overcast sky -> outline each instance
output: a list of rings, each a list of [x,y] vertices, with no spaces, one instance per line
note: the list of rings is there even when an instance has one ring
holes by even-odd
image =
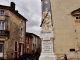
[[[41,27],[40,29],[41,19],[41,0],[0,0],[0,5],[5,5],[10,6],[10,2],[12,2],[13,1],[16,5],[16,10],[18,10],[20,14],[24,16],[28,21],[27,23],[26,21],[26,32],[34,33],[35,34],[40,35]]]

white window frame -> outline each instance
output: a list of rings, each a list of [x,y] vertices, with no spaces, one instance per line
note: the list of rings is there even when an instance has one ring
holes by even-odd
[[[1,28],[2,28],[2,21],[0,21],[1,23]],[[5,30],[5,21],[4,24],[4,29],[3,30]],[[0,29],[1,31],[2,29]]]

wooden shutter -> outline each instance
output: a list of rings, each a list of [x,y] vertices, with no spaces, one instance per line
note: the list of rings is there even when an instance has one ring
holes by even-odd
[[[15,51],[17,51],[17,42],[15,42]]]
[[[23,45],[23,55],[24,53],[24,43]]]

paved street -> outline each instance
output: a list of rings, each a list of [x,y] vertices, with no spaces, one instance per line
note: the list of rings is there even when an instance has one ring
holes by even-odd
[[[25,59],[27,60],[39,60],[39,55],[33,55],[28,58]]]
[[[39,60],[39,58],[40,54],[25,54],[27,55],[23,54],[25,55],[21,56],[17,59],[16,60]],[[12,59],[14,60],[16,59]]]

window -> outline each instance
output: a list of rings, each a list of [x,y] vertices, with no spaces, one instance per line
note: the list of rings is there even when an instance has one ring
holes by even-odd
[[[80,19],[80,17],[76,17],[76,19]]]
[[[23,21],[21,19],[21,24],[23,24]]]
[[[78,19],[78,17],[75,18]]]
[[[2,52],[3,48],[3,44],[0,44],[0,54]]]
[[[23,21],[21,19],[20,25],[21,23],[21,28],[23,28]]]
[[[1,15],[4,15],[4,11],[2,9],[1,11]]]
[[[4,22],[0,22],[0,30],[4,30]]]
[[[70,51],[75,51],[75,49],[70,49]]]
[[[21,29],[21,39],[22,37],[22,27]]]

